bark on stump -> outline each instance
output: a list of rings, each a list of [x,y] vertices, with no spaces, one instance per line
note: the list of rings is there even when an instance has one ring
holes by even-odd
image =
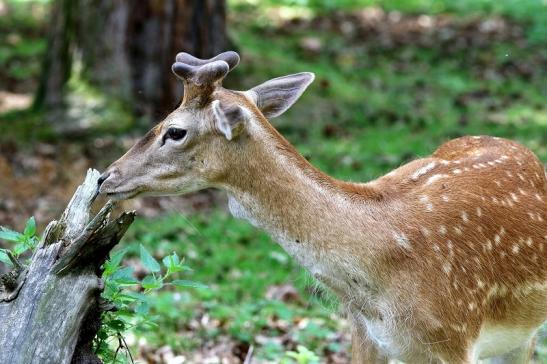
[[[0,363],[20,364],[35,363],[101,363],[91,350],[92,341],[99,327],[101,312],[106,306],[100,297],[103,286],[100,267],[104,262],[110,251],[119,241],[134,219],[134,212],[125,212],[111,222],[109,216],[114,204],[109,201],[90,222],[90,207],[97,194],[98,170],[89,170],[84,182],[76,191],[59,221],[53,221],[48,225],[28,267],[19,267],[0,278]]]

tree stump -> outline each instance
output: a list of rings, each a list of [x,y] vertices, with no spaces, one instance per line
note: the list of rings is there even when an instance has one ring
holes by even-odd
[[[53,221],[47,227],[40,242],[31,259],[29,266],[25,267],[15,260],[15,270],[0,277],[0,363],[20,364],[37,363],[101,363],[92,350],[92,341],[99,329],[101,312],[109,305],[102,301],[100,295],[104,287],[101,278],[101,267],[111,250],[120,240],[134,219],[135,212],[125,212],[111,222],[110,213],[114,205],[110,200],[90,222],[90,207],[97,195],[97,183],[99,171],[89,170],[83,184],[79,186],[59,221]]]

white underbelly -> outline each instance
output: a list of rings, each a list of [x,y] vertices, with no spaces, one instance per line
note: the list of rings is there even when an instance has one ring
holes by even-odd
[[[476,341],[473,347],[473,351],[475,359],[480,359],[498,356],[511,351],[527,343],[535,333],[535,329],[503,326],[485,324],[482,328]]]

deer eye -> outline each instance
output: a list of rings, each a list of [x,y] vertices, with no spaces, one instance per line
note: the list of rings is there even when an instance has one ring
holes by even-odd
[[[185,129],[183,129],[171,127],[166,132],[163,137],[163,142],[164,144],[166,139],[180,140],[182,139],[186,136],[187,132]]]

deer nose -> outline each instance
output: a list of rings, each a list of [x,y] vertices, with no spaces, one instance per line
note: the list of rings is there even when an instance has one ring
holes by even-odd
[[[99,178],[97,182],[98,183],[98,187],[100,187],[105,180],[107,180],[111,173],[107,171],[108,172],[103,173]]]

